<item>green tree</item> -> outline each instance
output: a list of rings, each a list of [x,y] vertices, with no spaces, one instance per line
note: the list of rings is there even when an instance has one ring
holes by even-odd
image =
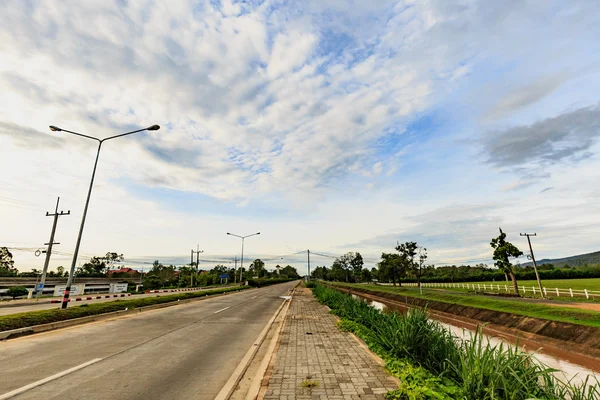
[[[0,276],[17,276],[18,270],[14,267],[13,254],[9,251],[7,247],[0,247]]]
[[[321,266],[321,267],[318,266],[311,271],[311,276],[313,279],[328,280],[329,280],[329,271],[325,266]]]
[[[15,286],[9,288],[6,293],[7,295],[12,297],[14,301],[15,297],[19,297],[24,296],[28,294],[28,290],[24,287],[20,286]]]
[[[423,268],[428,256],[427,253],[427,249],[423,247],[419,247],[418,254],[418,260],[415,264],[415,273],[417,277],[418,288],[419,287],[421,286],[421,278],[423,274]]]
[[[417,264],[415,264],[414,260],[417,253],[417,249],[418,247],[416,242],[406,242],[401,245],[398,241],[395,250],[400,254],[400,260],[403,265],[402,269],[408,273],[409,272],[415,275],[418,268]]]
[[[76,276],[83,277],[100,277],[105,276],[105,272],[106,264],[103,257],[93,257],[76,270]]]
[[[354,277],[356,282],[360,282],[364,263],[364,261],[360,253],[356,252],[354,256],[350,262],[353,272]]]
[[[287,267],[282,268],[280,272],[281,274],[286,276],[291,279],[297,279],[301,277],[295,268],[289,265],[285,266]]]
[[[372,276],[371,271],[367,268],[363,268],[361,272],[361,281],[366,282],[371,282],[372,278]]]
[[[338,271],[342,271],[343,275],[343,280],[349,282],[350,275],[353,270],[353,266],[352,263],[355,258],[355,254],[353,252],[349,252],[335,259],[334,263],[332,265],[332,271],[336,271],[335,275],[339,275]],[[340,280],[339,277],[336,276],[336,280]]]
[[[105,264],[106,264],[107,272],[113,267],[114,263],[123,262],[124,258],[123,254],[119,254],[115,252],[107,252],[104,258]]]
[[[378,274],[380,280],[385,280],[392,281],[394,286],[396,285],[396,282],[400,283],[400,279],[406,275],[408,262],[405,256],[397,253],[382,253],[381,260],[378,264]]]
[[[500,235],[496,238],[493,238],[489,245],[494,249],[493,256],[493,260],[495,261],[495,265],[504,273],[509,275],[512,281],[515,295],[519,296],[518,283],[513,268],[513,266],[510,262],[509,258],[511,257],[516,258],[522,256],[523,252],[519,250],[516,246],[506,240],[506,234],[499,228]]]
[[[250,264],[249,268],[249,272],[250,278],[256,277],[260,278],[264,276],[264,268],[265,264],[262,260],[258,259],[256,259]]]
[[[57,267],[56,276],[59,277],[63,277],[63,276],[65,272],[65,268],[63,266],[59,266]]]

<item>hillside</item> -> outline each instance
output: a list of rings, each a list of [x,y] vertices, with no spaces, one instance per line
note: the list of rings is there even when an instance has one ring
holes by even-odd
[[[564,258],[552,259],[546,259],[536,260],[538,265],[547,264],[552,264],[557,267],[562,267],[566,264],[571,267],[580,267],[586,264],[591,265],[596,264],[600,264],[600,251],[596,252],[572,256]],[[530,266],[533,264],[530,262],[526,263],[522,263],[523,266]]]

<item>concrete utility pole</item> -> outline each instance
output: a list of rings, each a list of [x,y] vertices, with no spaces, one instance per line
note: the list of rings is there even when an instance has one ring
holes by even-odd
[[[307,250],[308,264],[308,270],[307,281],[310,281],[310,250]]]
[[[530,240],[530,236],[537,236],[536,233],[531,234],[525,233],[520,233],[520,236],[526,236],[528,241],[531,256],[539,288],[541,297],[543,297],[544,296],[541,282],[538,271],[536,262],[532,248],[531,242]]]
[[[191,268],[193,268],[193,263],[194,252],[196,255],[196,266],[195,271],[196,269],[196,276],[198,272],[199,258],[199,254],[204,252],[199,250],[199,245],[197,245],[197,249],[195,252],[192,248],[191,253]],[[193,286],[193,275],[191,270],[190,272],[190,282],[192,288]]]
[[[63,211],[58,212],[58,208],[60,197],[58,197],[57,200],[55,211],[53,214],[46,212],[46,216],[53,216],[53,224],[49,242],[44,245],[49,245],[46,251],[46,257],[40,282],[37,286],[36,284],[35,293],[36,298],[40,293],[43,293],[43,289],[45,282],[47,271],[48,268],[52,250],[54,244],[61,244],[54,242],[55,233],[57,225],[58,220],[59,216],[70,215],[70,209],[66,213]]]
[[[237,283],[237,273],[236,275],[237,267],[237,260],[238,262],[237,256],[234,256],[234,284]]]

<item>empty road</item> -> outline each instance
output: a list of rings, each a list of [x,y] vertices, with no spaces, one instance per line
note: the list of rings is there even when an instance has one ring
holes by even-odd
[[[214,399],[282,302],[281,296],[285,295],[297,282],[292,282],[264,288],[250,290],[181,305],[21,338],[0,342],[0,398],[35,399]],[[14,397],[6,397],[7,393],[61,373],[66,373]]]

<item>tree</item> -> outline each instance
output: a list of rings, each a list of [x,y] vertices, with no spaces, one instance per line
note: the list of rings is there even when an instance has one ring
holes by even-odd
[[[418,261],[416,264],[415,272],[416,272],[418,287],[422,286],[421,285],[421,277],[423,273],[423,267],[428,256],[427,253],[427,249],[423,247],[419,247],[418,254]]]
[[[366,282],[371,282],[372,278],[372,276],[371,271],[367,268],[363,268],[361,272],[361,281]]]
[[[58,266],[57,268],[56,275],[57,277],[61,277],[63,276],[65,272],[65,268],[62,266]]]
[[[364,263],[362,256],[357,252],[354,256],[350,262],[356,282],[360,282]]]
[[[493,256],[493,260],[495,261],[495,265],[503,272],[509,275],[512,281],[515,295],[519,296],[518,286],[513,267],[509,260],[509,257],[517,258],[523,255],[523,252],[519,250],[516,246],[511,243],[506,241],[506,234],[499,228],[500,235],[496,238],[493,238],[489,245],[494,249]]]
[[[263,276],[264,276],[264,267],[265,263],[261,260],[260,259],[256,259],[250,264],[249,269],[249,273],[251,278],[255,276],[259,278]]]
[[[15,297],[20,297],[28,294],[28,290],[24,287],[20,286],[15,286],[9,288],[6,293],[7,295],[12,297],[14,301]]]
[[[104,258],[106,264],[107,270],[108,271],[111,269],[114,263],[124,261],[124,257],[123,254],[119,254],[115,252],[107,252]]]
[[[332,270],[337,269],[335,270],[340,270],[343,272],[343,276],[346,282],[349,282],[350,271],[354,269],[352,263],[355,258],[355,254],[353,252],[349,252],[337,258],[336,258],[332,266]]]
[[[281,269],[280,273],[283,275],[287,276],[287,278],[293,279],[297,279],[301,277],[295,268],[289,265],[287,265],[287,266]]]
[[[0,247],[0,276],[16,276],[18,272],[14,265],[13,256],[11,252],[9,251],[7,247]]]
[[[396,284],[396,282],[400,282],[400,278],[406,275],[407,269],[407,261],[404,255],[399,254],[395,253],[382,253],[381,260],[378,264],[379,272],[379,280],[392,280],[394,287]]]
[[[416,242],[406,242],[401,245],[398,241],[395,250],[400,254],[402,262],[405,263],[404,268],[407,272],[411,272],[416,275],[416,265],[414,259],[417,254],[417,249],[418,247]]]
[[[328,280],[329,280],[329,270],[324,266],[320,267],[318,266],[311,271],[311,276],[313,279]]]
[[[76,275],[80,277],[101,277],[106,275],[104,271],[106,267],[106,263],[103,257],[92,257],[89,262],[84,263],[84,264],[76,270]]]

